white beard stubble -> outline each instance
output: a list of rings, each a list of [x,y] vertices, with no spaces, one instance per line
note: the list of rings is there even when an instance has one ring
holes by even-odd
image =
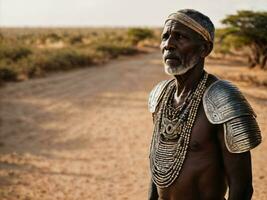
[[[184,74],[194,67],[197,63],[198,62],[198,58],[196,57],[194,57],[190,60],[191,61],[185,64],[182,64],[182,63],[176,66],[172,66],[168,65],[165,61],[163,61],[165,72],[166,74],[174,76],[172,75],[180,75]]]

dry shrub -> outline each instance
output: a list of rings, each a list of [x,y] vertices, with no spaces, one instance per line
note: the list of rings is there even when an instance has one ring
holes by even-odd
[[[13,68],[7,65],[4,65],[2,62],[0,65],[0,82],[5,81],[16,81],[17,79],[17,74]]]
[[[116,58],[120,55],[132,55],[137,53],[138,51],[137,49],[130,46],[125,45],[109,44],[101,44],[96,47],[97,52],[98,51],[103,52],[106,57],[111,58]]]
[[[141,41],[142,41],[146,39],[150,39],[154,37],[154,35],[153,30],[146,28],[129,28],[127,34],[131,43],[134,45],[136,45]]]
[[[83,28],[71,29],[6,29],[3,29],[0,35],[0,81],[11,81],[32,78],[32,77],[41,76],[52,71],[61,71],[68,70],[80,67],[84,67],[108,61],[110,59],[116,58],[121,55],[132,55],[138,53],[137,43],[147,40],[149,38],[153,37],[153,30],[139,28],[125,29],[106,29],[108,28],[89,29]],[[60,41],[63,42],[64,46],[58,46],[54,48],[46,43],[56,43]]]
[[[47,52],[43,54],[40,58],[35,60],[35,65],[37,66],[44,71],[50,71],[67,70],[78,67],[82,66],[91,65],[93,62],[91,58],[87,55],[74,50],[65,49],[63,50],[58,50],[54,52],[51,53]]]
[[[32,54],[32,52],[29,48],[21,46],[17,46],[2,44],[0,47],[0,59],[9,59],[14,61],[18,61],[18,60],[28,56],[31,54]]]

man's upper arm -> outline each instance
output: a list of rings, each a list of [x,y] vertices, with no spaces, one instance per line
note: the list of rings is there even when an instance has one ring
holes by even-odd
[[[218,139],[220,144],[222,155],[225,172],[226,172],[227,180],[229,187],[229,200],[236,200],[243,199],[241,200],[251,199],[252,193],[253,193],[252,180],[252,179],[251,156],[249,151],[241,153],[231,153],[226,146],[225,140],[224,137],[224,130],[223,125],[219,125],[218,135]]]

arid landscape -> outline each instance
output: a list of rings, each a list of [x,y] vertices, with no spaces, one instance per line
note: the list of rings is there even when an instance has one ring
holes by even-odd
[[[16,83],[7,83],[0,88],[0,200],[6,200],[139,200],[146,199],[149,179],[148,154],[152,129],[151,116],[147,108],[147,99],[149,92],[156,83],[168,77],[164,74],[159,51],[145,54],[119,58],[101,66],[95,66],[64,72],[59,72],[43,78],[38,78]],[[267,169],[266,165],[267,155],[265,151],[267,147],[266,137],[267,125],[267,89],[265,84],[267,79],[267,72],[255,69],[251,70],[245,67],[243,63],[227,59],[209,59],[206,65],[206,70],[222,78],[228,79],[238,85],[256,111],[263,137],[263,143],[257,148],[252,151],[253,160],[254,188],[254,200],[267,200]]]

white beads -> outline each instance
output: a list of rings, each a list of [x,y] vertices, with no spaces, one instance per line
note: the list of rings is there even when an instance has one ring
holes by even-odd
[[[171,103],[175,89],[175,85],[174,80],[167,89],[160,105],[160,108],[156,116],[156,120],[154,130],[151,146],[150,155],[150,166],[152,174],[152,180],[156,183],[158,187],[162,187],[162,188],[170,186],[173,182],[179,175],[179,173],[183,165],[186,155],[190,140],[191,133],[196,117],[199,106],[206,87],[206,83],[208,78],[208,74],[204,71],[204,76],[198,84],[194,92],[190,93],[185,101],[181,106],[177,108],[173,108]],[[181,126],[179,134],[176,129],[170,133],[166,133],[166,126],[176,127]],[[170,124],[163,123],[163,120],[168,123]],[[179,120],[176,120],[178,116]]]

